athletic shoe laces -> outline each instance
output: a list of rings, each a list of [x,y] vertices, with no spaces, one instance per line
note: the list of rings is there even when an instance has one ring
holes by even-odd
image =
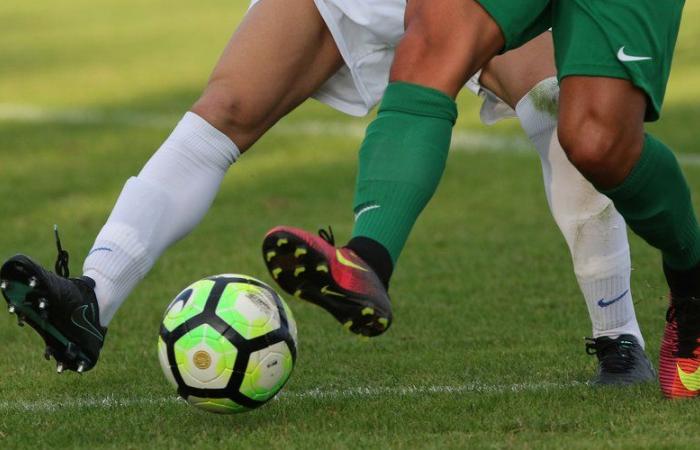
[[[57,225],[54,225],[54,230],[55,240],[57,248],[57,259],[55,265],[55,273],[64,278],[69,278],[69,253],[62,248]]]
[[[333,232],[331,227],[329,224],[327,232],[325,229],[319,229],[318,231],[318,235],[327,242],[331,245],[335,247],[335,240]]]
[[[630,340],[622,339],[598,338],[599,339],[590,338],[586,338],[586,353],[590,355],[596,355],[602,370],[609,373],[626,373],[633,369],[635,362],[635,357],[632,350],[636,344]]]

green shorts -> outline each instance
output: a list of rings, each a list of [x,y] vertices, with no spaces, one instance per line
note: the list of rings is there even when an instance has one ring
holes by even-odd
[[[685,0],[477,0],[494,19],[502,30],[507,44],[504,51],[518,47],[552,27],[559,80],[568,76],[594,76],[627,79],[646,93],[649,99],[645,120],[653,121],[658,119],[663,101]]]

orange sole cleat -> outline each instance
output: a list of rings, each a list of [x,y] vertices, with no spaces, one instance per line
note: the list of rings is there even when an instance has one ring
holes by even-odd
[[[661,346],[659,361],[659,380],[663,395],[668,398],[688,398],[700,395],[700,344],[697,340],[700,336],[700,299],[690,298],[673,298],[667,313],[667,321]]]

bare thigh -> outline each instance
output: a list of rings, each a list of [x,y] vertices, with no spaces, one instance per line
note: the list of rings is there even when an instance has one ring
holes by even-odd
[[[232,139],[243,152],[247,149],[280,119],[306,100],[342,66],[343,61],[332,37],[312,0],[261,0],[248,13],[230,40],[215,68],[204,92],[191,109]]]
[[[545,79],[556,76],[556,67],[554,61],[554,50],[551,32],[546,32],[521,47],[494,58],[485,66],[480,78],[480,84],[491,91],[513,108],[529,92],[540,82]]]
[[[483,8],[475,0],[409,0],[405,17],[406,33],[398,45],[389,80],[414,83],[433,88],[455,97],[466,81],[499,51],[504,45],[504,38],[498,26]]]

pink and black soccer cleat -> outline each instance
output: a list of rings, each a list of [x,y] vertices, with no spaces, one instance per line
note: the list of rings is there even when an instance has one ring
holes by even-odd
[[[324,230],[320,231],[318,236],[300,229],[281,226],[269,231],[264,239],[262,248],[264,261],[271,275],[285,292],[320,306],[332,314],[345,328],[354,333],[365,336],[376,336],[386,331],[392,323],[391,303],[387,291],[373,270],[349,248],[336,248],[332,236]]]

